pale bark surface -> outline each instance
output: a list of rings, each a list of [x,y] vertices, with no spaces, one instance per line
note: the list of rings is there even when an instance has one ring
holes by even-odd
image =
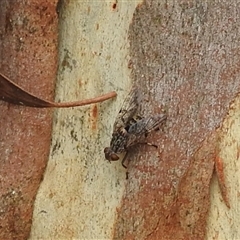
[[[57,110],[55,116],[51,151],[47,169],[36,200],[32,229],[30,239],[111,239],[114,221],[117,214],[116,209],[120,204],[126,180],[125,169],[123,169],[120,162],[110,163],[104,159],[103,149],[109,145],[114,120],[125,95],[131,87],[130,71],[128,67],[129,53],[128,28],[138,1],[63,1],[60,9],[59,42],[59,66],[56,101],[62,101],[87,98],[111,91],[116,90],[118,94],[117,98],[100,104],[73,109]]]

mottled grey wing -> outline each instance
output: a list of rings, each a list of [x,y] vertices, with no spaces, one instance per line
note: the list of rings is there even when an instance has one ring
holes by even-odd
[[[161,123],[166,120],[166,115],[164,114],[158,114],[156,115],[144,118],[131,125],[128,130],[128,138],[127,147],[133,146],[134,145],[142,141],[143,137],[145,137],[145,134],[150,132],[158,128]]]
[[[114,132],[118,130],[118,129],[122,127],[124,128],[129,124],[133,117],[135,115],[139,105],[138,94],[137,89],[134,87],[133,86],[129,93],[126,97],[120,110],[117,116],[114,124],[113,129]]]

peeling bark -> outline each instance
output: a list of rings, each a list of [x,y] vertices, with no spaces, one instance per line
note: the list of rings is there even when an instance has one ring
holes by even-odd
[[[158,112],[161,105],[166,107],[168,114],[167,125],[164,133],[154,133],[150,140],[159,145],[158,152],[147,147],[137,149],[135,153],[130,156],[129,179],[126,186],[126,190],[116,223],[114,239],[204,239],[206,232],[206,224],[209,205],[209,189],[215,160],[218,156],[216,144],[217,129],[221,126],[229,110],[230,103],[234,101],[240,89],[240,53],[239,46],[240,38],[239,13],[240,5],[234,1],[165,1],[146,1],[136,9],[129,32],[132,71],[132,76],[147,100],[142,106],[143,112]]]

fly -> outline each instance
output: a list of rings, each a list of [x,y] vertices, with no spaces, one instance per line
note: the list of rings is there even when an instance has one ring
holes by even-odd
[[[132,89],[124,101],[122,107],[119,112],[115,121],[113,128],[112,138],[110,143],[110,147],[104,148],[105,158],[110,161],[117,161],[119,158],[118,154],[128,151],[130,147],[142,143],[146,143],[144,141],[148,133],[152,131],[157,129],[166,119],[166,114],[158,114],[151,116],[145,117],[141,117],[137,115],[137,111],[139,106],[140,101],[139,100],[139,96],[138,92],[136,88],[132,88]],[[124,166],[125,156],[122,161],[122,166],[126,168],[125,164]]]

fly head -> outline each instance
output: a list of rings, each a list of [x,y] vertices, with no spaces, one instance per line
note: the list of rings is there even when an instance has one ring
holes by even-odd
[[[105,155],[105,159],[109,161],[117,161],[119,158],[117,154],[109,147],[106,147],[104,150]]]

